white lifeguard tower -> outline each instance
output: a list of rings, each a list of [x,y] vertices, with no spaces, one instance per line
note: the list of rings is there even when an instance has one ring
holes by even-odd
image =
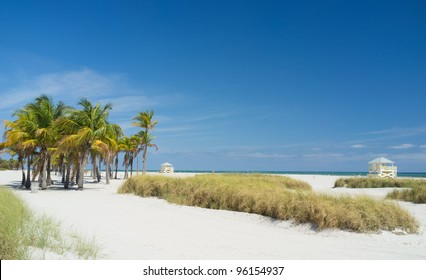
[[[397,166],[394,165],[394,162],[388,159],[383,157],[379,157],[369,162],[369,176],[385,178],[393,178],[397,177]]]
[[[174,168],[173,165],[167,162],[166,162],[161,165],[160,173],[172,173],[174,172]]]

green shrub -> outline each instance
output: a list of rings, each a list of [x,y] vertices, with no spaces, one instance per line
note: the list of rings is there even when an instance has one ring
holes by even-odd
[[[258,214],[282,220],[293,220],[297,223],[311,223],[319,229],[330,228],[336,228],[361,232],[401,229],[411,233],[416,232],[418,228],[418,224],[410,214],[394,203],[376,200],[366,197],[338,197],[322,194],[315,194],[305,183],[285,177],[278,176],[256,175],[200,175],[195,177],[185,178],[171,178],[160,176],[137,176],[126,180],[117,192],[122,193],[133,193],[140,196],[154,196],[165,199],[170,202],[186,205],[207,208],[228,210]]]

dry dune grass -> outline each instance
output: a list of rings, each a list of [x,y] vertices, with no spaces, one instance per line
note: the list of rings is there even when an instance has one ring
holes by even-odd
[[[341,178],[336,181],[334,187],[359,188],[405,188],[422,187],[426,187],[426,180],[416,179],[401,179],[385,178],[363,177],[352,177],[350,178]]]
[[[395,190],[391,192],[387,195],[387,198],[401,200],[415,203],[419,204],[423,204],[426,203],[426,187],[417,186],[410,189],[404,190]]]
[[[119,188],[119,193],[133,193],[140,196],[147,197],[153,196],[165,199],[173,203],[206,208],[237,211],[257,214],[283,220],[292,220],[298,223],[310,223],[319,229],[334,228],[359,232],[372,232],[376,231],[401,229],[410,233],[417,232],[418,226],[416,221],[410,214],[395,203],[375,200],[367,197],[338,197],[312,192],[310,186],[303,182],[281,176],[225,174],[227,175],[200,175],[188,178],[172,178],[160,176],[137,176],[129,179]]]
[[[395,190],[389,193],[386,198],[390,199],[394,199],[406,201],[415,203],[422,204],[426,203],[426,180],[422,179],[396,179],[386,178],[388,179],[380,178],[342,178],[337,180],[334,187],[361,188],[407,188],[404,190]]]

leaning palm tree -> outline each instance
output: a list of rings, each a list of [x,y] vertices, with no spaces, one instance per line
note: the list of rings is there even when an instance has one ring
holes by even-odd
[[[108,117],[109,113],[112,108],[112,104],[107,104],[103,106],[100,104],[93,105],[88,99],[82,98],[78,104],[83,108],[81,110],[75,109],[70,109],[66,111],[66,116],[61,118],[56,122],[57,126],[61,128],[62,132],[66,135],[62,141],[68,146],[73,146],[74,153],[78,161],[79,169],[77,170],[78,184],[78,188],[82,190],[83,186],[84,168],[85,168],[90,150],[105,151],[107,146],[107,145],[104,141],[108,136],[121,131],[120,127],[116,125],[111,125],[108,121]]]
[[[30,172],[33,155],[37,147],[37,142],[35,134],[34,116],[27,111],[22,110],[16,112],[12,115],[16,117],[15,121],[4,120],[5,128],[4,137],[5,141],[3,144],[5,148],[11,149],[21,154],[23,158],[26,158],[27,164],[27,174],[25,183],[25,187],[28,189],[31,188],[32,192],[38,192],[38,187],[32,188]]]
[[[150,129],[152,131],[158,123],[158,121],[154,120],[153,119],[154,111],[146,111],[144,112],[139,112],[138,115],[132,118],[132,119],[136,121],[131,124],[135,126],[139,127],[143,129],[140,133],[141,141],[141,150],[143,150],[142,158],[143,168],[143,174],[146,174],[146,159],[148,147],[148,143],[151,145],[155,145],[155,146],[158,151],[158,147],[155,144],[151,143],[154,138],[149,134]],[[150,140],[147,143],[146,140]]]
[[[25,186],[26,178],[24,164],[24,152],[19,149],[18,149],[17,145],[13,144],[9,144],[7,141],[5,142],[0,143],[0,152],[4,152],[9,153],[12,157],[16,155],[18,156],[17,162],[18,161],[19,168],[21,168],[22,174],[21,187],[23,187]]]

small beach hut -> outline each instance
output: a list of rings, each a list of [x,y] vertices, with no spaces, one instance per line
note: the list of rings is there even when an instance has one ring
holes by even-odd
[[[160,173],[172,173],[174,172],[174,168],[173,165],[167,162],[166,162],[161,165]]]
[[[383,157],[379,157],[369,162],[369,176],[385,178],[395,178],[397,175],[397,167],[394,162],[388,159]]]

